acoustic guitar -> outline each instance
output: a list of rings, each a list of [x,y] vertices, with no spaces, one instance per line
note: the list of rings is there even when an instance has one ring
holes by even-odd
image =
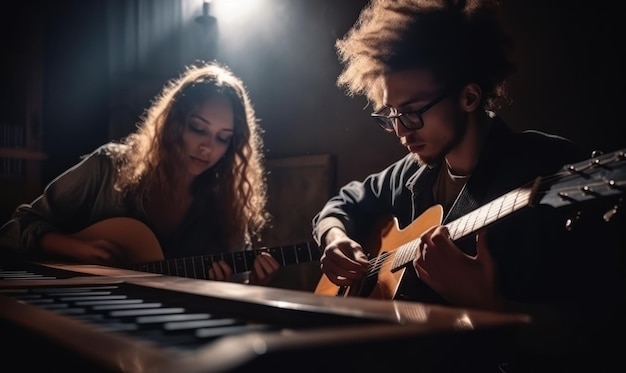
[[[208,279],[208,270],[214,262],[222,260],[227,261],[235,274],[252,270],[254,259],[263,252],[269,253],[283,266],[320,260],[320,251],[314,242],[300,243],[268,248],[267,247],[233,252],[168,259],[164,259],[162,249],[158,240],[150,228],[143,223],[135,219],[126,217],[114,217],[97,222],[72,235],[81,239],[91,241],[105,239],[123,248],[130,264],[124,268],[144,272],[199,279]]]
[[[544,204],[555,208],[570,207],[581,209],[587,206],[587,202],[596,201],[601,198],[609,204],[603,219],[608,222],[617,211],[623,194],[626,190],[626,148],[605,155],[601,155],[579,163],[563,167],[559,172],[544,178],[538,178],[447,224],[452,240],[458,240],[476,232],[524,208]],[[381,230],[375,232],[380,235],[371,242],[381,243],[372,246],[372,253],[376,255],[370,261],[370,268],[359,282],[350,286],[338,286],[332,283],[324,273],[316,286],[315,294],[329,296],[353,296],[377,299],[394,299],[402,276],[406,268],[417,258],[420,241],[419,237],[428,229],[442,223],[443,209],[439,204],[428,209],[404,229],[400,229],[396,217],[389,217]]]

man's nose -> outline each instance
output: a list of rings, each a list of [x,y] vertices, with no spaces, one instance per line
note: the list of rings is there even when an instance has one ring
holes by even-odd
[[[393,118],[392,121],[395,132],[398,137],[402,137],[406,136],[415,131],[416,130],[411,130],[406,128],[402,123],[400,119],[401,118]]]

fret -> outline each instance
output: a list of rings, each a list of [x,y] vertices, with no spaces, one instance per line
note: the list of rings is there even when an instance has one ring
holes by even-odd
[[[499,218],[499,215],[501,204],[495,203],[489,203],[488,206],[487,212],[485,216],[484,226],[485,225],[487,225],[495,221]]]
[[[296,263],[302,263],[314,260],[313,253],[312,253],[310,244],[306,243],[301,244],[295,245],[296,255]]]
[[[454,239],[457,237],[458,237],[459,232],[459,228],[460,224],[459,223],[459,219],[456,220],[446,225],[448,228],[450,235],[451,238]]]
[[[283,253],[284,261],[281,265],[293,264],[297,263],[297,258],[294,247],[283,247]]]
[[[404,244],[399,247],[395,256],[392,268],[392,272],[407,264],[417,257],[417,249],[419,246],[419,238],[418,238]]]
[[[133,264],[129,268],[144,272],[157,273],[165,275],[201,279],[208,279],[208,269],[217,261],[223,260],[233,269],[233,273],[237,273],[246,272],[252,270],[254,261],[261,252],[266,252],[273,256],[281,265],[295,264],[318,260],[321,254],[315,243],[301,243],[279,247],[269,248],[265,247],[256,249],[227,253],[220,253],[216,254],[181,258],[176,258],[144,263]]]
[[[254,261],[257,258],[255,257],[261,253],[259,251],[249,250],[244,250],[243,253],[245,260],[246,266],[244,270],[247,271],[253,270],[252,269]]]
[[[184,259],[180,260],[182,259],[176,258],[178,259],[174,259],[175,263],[176,271],[176,276],[183,277],[187,277],[187,273],[184,266]]]
[[[477,211],[478,218],[475,227],[476,230],[481,229],[481,228],[486,226],[487,219],[489,211],[491,204],[489,204],[484,206]]]
[[[240,251],[239,253],[232,253],[232,264],[230,265],[234,273],[244,272],[246,268],[247,268],[245,260],[245,258]]]
[[[211,266],[214,261],[216,261],[212,256],[206,255],[204,256],[202,256],[202,265],[204,269],[205,267],[207,271]],[[207,277],[205,278],[208,278],[208,274],[207,272]]]
[[[480,209],[478,209],[473,211],[469,214],[471,222],[471,226],[467,232],[465,233],[468,234],[477,230],[477,224],[476,224],[479,219],[479,213]]]
[[[185,258],[182,260],[184,265],[185,275],[185,277],[194,278],[198,278],[195,271],[195,267],[193,264],[193,257],[188,257],[190,258]]]
[[[519,209],[528,205],[530,201],[530,197],[531,193],[530,189],[529,189],[523,188],[525,189],[520,189],[519,198],[516,199],[516,203],[515,210],[519,210]]]
[[[177,259],[171,259],[168,264],[169,274],[173,276],[178,276],[178,272]]]
[[[275,247],[273,248],[269,248],[268,251],[279,263],[283,264],[285,263],[285,259],[283,253],[285,252],[279,247]]]
[[[459,223],[459,229],[456,236],[454,237],[450,237],[454,240],[463,237],[467,234],[466,228],[468,224],[469,220],[469,215],[464,215],[464,216],[458,219]]]
[[[194,269],[194,278],[201,279],[207,279],[206,272],[204,267],[202,258],[198,256],[191,258],[193,267]]]
[[[469,215],[465,215],[460,219],[459,223],[460,231],[454,238],[455,239],[462,237],[466,235],[466,227],[469,220]]]
[[[213,255],[213,262],[217,262],[222,260],[224,261],[235,271],[236,268],[235,263],[235,259],[233,255],[229,253],[221,253],[223,254],[219,254]]]
[[[504,196],[505,201],[504,202],[500,212],[499,217],[503,217],[508,215],[514,211],[515,203],[515,202],[517,198],[519,189],[514,191],[509,193]]]

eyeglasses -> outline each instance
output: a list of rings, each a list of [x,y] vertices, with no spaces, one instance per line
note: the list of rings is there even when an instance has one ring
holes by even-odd
[[[372,113],[371,116],[382,129],[388,132],[395,132],[395,125],[394,121],[397,120],[408,130],[414,131],[423,128],[424,124],[422,116],[425,112],[443,100],[448,96],[449,92],[447,89],[444,93],[437,97],[419,110],[406,112],[401,112],[393,114],[391,108],[385,108],[377,112]]]

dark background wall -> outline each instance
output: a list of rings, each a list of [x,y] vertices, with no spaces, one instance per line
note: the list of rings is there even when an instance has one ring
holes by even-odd
[[[357,17],[365,0],[264,0],[284,13],[266,24],[264,29],[241,31],[241,42],[231,48],[219,46],[218,58],[230,66],[246,83],[265,132],[264,137],[268,159],[324,154],[331,154],[336,162],[335,187],[379,169],[406,153],[395,138],[379,130],[368,117],[369,113],[362,98],[348,98],[333,84],[340,69],[334,49],[334,41],[345,33]],[[590,8],[586,5],[536,0],[511,0],[503,2],[503,18],[506,28],[516,40],[519,71],[510,81],[512,105],[501,110],[502,116],[516,129],[534,128],[567,136],[588,150],[599,149],[608,151],[623,147],[626,143],[620,135],[626,114],[623,108],[624,96],[623,43],[620,37],[623,27],[616,5],[602,4],[603,8]],[[79,155],[87,153],[111,138],[111,96],[119,93],[109,74],[112,57],[109,53],[106,15],[110,5],[106,0],[66,0],[57,2],[31,1],[18,13],[6,12],[3,18],[22,17],[21,23],[33,22],[28,12],[41,10],[43,29],[43,149],[49,157],[43,164],[42,179],[44,184],[77,161]],[[140,112],[138,102],[147,104],[162,82],[177,75],[179,66],[172,62],[173,67],[149,78],[152,84],[126,113],[127,128],[131,129]],[[19,31],[4,26],[1,38],[16,44],[21,38]],[[270,36],[262,30],[271,28],[281,32]]]

